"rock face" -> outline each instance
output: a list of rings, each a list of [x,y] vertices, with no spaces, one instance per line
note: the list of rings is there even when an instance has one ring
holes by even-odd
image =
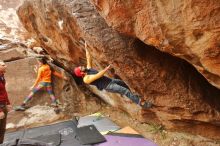
[[[175,0],[170,1],[162,0],[157,1],[153,0],[140,0],[134,1],[130,0],[126,1],[110,0],[91,0],[97,9],[105,19],[109,26],[120,32],[142,40],[143,42],[154,46],[161,51],[166,52],[186,60],[191,64],[213,85],[220,88],[220,42],[220,2],[217,0],[181,0],[183,1]]]
[[[110,64],[115,68],[116,74],[122,78],[134,92],[138,93],[146,99],[152,101],[154,105],[152,109],[144,111],[140,111],[140,109],[134,110],[133,104],[127,103],[121,104],[122,97],[114,94],[112,98],[101,96],[105,101],[115,106],[119,106],[143,122],[156,122],[165,125],[168,129],[185,131],[219,139],[220,133],[220,107],[219,103],[220,91],[211,85],[189,64],[185,61],[158,50],[164,47],[163,52],[170,48],[170,53],[175,51],[170,43],[173,42],[180,45],[176,51],[181,52],[179,56],[184,56],[184,50],[183,43],[178,43],[183,35],[190,37],[188,33],[184,33],[180,36],[170,33],[169,37],[178,40],[177,42],[165,39],[160,37],[159,29],[148,29],[148,28],[155,20],[150,17],[145,21],[144,16],[141,22],[136,22],[140,27],[130,26],[130,13],[134,10],[144,14],[139,7],[143,6],[140,0],[136,5],[131,5],[129,0],[126,5],[117,11],[120,17],[128,19],[122,19],[123,27],[112,27],[118,30],[125,29],[124,34],[130,35],[128,36],[122,35],[107,25],[105,21],[99,14],[89,0],[44,0],[40,1],[36,0],[26,0],[24,4],[18,9],[18,14],[25,28],[38,40],[51,56],[71,70],[75,66],[81,64],[85,64],[85,56],[83,48],[83,39],[87,42],[94,61],[94,66],[100,69]],[[102,11],[104,4],[108,4],[107,1],[95,1],[98,10]],[[200,38],[202,42],[206,46],[205,40],[208,36],[204,33]],[[180,19],[178,15],[169,16],[167,12],[165,17]],[[198,54],[190,58],[198,63]],[[134,38],[129,36],[135,36],[138,32],[144,36]],[[127,6],[138,6],[137,11],[135,8],[130,10]],[[149,39],[155,47],[146,45],[143,41],[149,44]],[[202,53],[189,45],[187,48],[193,49],[197,53]],[[152,34],[152,38],[141,39],[145,36]],[[109,10],[114,6],[110,6],[108,12],[104,16],[115,11]],[[153,21],[148,25],[141,24],[149,21]],[[176,26],[183,23],[173,25],[173,32]],[[166,24],[161,30],[166,31]],[[165,6],[170,3],[164,2]],[[192,63],[195,67],[198,64]],[[138,115],[133,113],[138,111]],[[192,54],[188,53],[189,58]],[[117,7],[119,3],[114,4]],[[154,41],[159,43],[155,45]],[[115,23],[107,23],[111,25]],[[212,74],[208,71],[207,74]],[[121,19],[117,17],[117,20]]]

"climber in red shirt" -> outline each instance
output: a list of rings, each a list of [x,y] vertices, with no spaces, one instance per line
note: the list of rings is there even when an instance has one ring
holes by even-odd
[[[6,66],[7,67],[4,62],[0,60],[0,144],[3,143],[4,135],[6,127],[6,124],[7,114],[11,109],[12,108],[10,104],[6,90],[5,85],[6,82],[5,81],[4,74],[6,70]]]

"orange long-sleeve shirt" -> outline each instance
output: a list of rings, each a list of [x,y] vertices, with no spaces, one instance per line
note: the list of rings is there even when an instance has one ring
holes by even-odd
[[[35,87],[39,82],[51,82],[51,76],[52,72],[49,65],[45,64],[46,65],[42,65],[38,70],[38,73],[37,78],[34,84]],[[63,77],[60,73],[56,72],[53,72],[53,74],[61,78],[63,78]]]

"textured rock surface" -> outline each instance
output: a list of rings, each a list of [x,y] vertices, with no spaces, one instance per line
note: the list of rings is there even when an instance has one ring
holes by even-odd
[[[2,51],[1,50],[0,56],[1,60],[7,61],[11,61],[25,58],[26,56],[25,57],[26,50],[24,48],[18,47],[16,48],[10,49]]]
[[[113,27],[116,30],[127,35],[138,38],[147,44],[150,44],[157,47],[160,51],[167,52],[173,55],[184,59],[191,63],[211,84],[219,88],[220,88],[220,42],[220,4],[219,0],[169,0],[171,1],[163,0],[138,0],[134,1],[130,0],[125,1],[111,0],[91,0],[105,19],[109,26]]]
[[[94,65],[100,69],[110,63],[115,69],[117,74],[128,84],[131,89],[144,97],[144,98],[153,102],[155,106],[150,110],[142,111],[142,114],[134,115],[140,120],[147,122],[157,122],[163,124],[169,129],[180,130],[199,134],[213,138],[219,138],[220,125],[218,121],[220,120],[220,108],[219,101],[220,91],[211,85],[190,65],[184,61],[167,54],[162,53],[155,48],[145,44],[139,40],[131,38],[121,35],[107,25],[105,21],[96,11],[88,0],[52,0],[48,1],[44,0],[40,1],[36,0],[27,0],[18,10],[19,17],[26,29],[38,40],[51,56],[68,68],[78,65],[85,62],[82,40],[87,40],[92,55],[95,60]],[[122,97],[116,96],[113,98],[102,98],[113,105],[119,105]],[[120,105],[129,113],[133,113],[137,109],[132,108],[130,103]],[[134,35],[133,31],[129,30],[124,34]],[[134,28],[129,26],[122,28],[127,29]],[[179,35],[169,34],[175,38]],[[129,14],[129,11],[127,11],[121,14]],[[153,34],[155,33],[152,29],[149,33]],[[159,40],[161,38],[151,37]],[[137,28],[137,31],[144,31]]]

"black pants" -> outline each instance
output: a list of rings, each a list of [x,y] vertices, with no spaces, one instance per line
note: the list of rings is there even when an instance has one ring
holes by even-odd
[[[4,113],[5,115],[4,119],[0,119],[0,144],[2,144],[4,139],[4,135],[6,130],[6,124],[7,114],[7,110],[6,105],[0,105],[0,107]]]
[[[132,94],[128,87],[122,80],[116,79],[112,79],[112,83],[111,81],[108,86],[105,89],[106,91],[115,93],[119,93],[119,94],[127,96],[127,97],[137,104],[139,103],[140,98],[136,95]]]

